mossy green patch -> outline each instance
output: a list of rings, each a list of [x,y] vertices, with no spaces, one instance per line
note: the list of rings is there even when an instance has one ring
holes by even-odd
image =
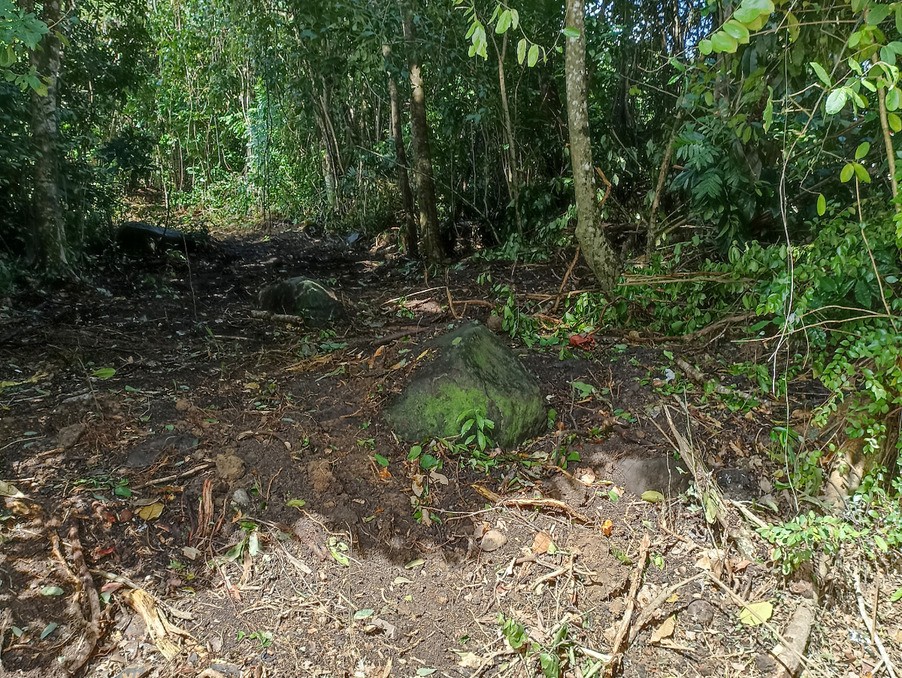
[[[399,398],[385,412],[386,420],[399,435],[410,440],[419,440],[432,437],[450,437],[459,433],[461,416],[477,410],[496,423],[492,434],[496,443],[505,448],[511,448],[541,431],[547,419],[539,383],[520,363],[507,346],[481,324],[469,324],[435,341],[436,358],[429,364],[421,368]]]

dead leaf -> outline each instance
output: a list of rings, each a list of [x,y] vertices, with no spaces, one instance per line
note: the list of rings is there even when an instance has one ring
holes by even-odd
[[[576,477],[583,484],[589,486],[595,483],[596,479],[596,475],[593,469],[585,467],[577,468]]]
[[[613,532],[613,523],[610,519],[606,519],[603,523],[601,529],[603,535],[607,537],[611,537]]]
[[[507,537],[498,530],[492,529],[485,533],[481,541],[480,547],[483,552],[492,552],[502,547],[507,542]]]
[[[425,480],[424,476],[420,474],[415,474],[411,480],[411,488],[414,495],[419,498],[423,495],[425,488],[424,486]]]
[[[531,548],[532,553],[536,555],[543,555],[547,553],[552,543],[552,538],[546,531],[540,531],[535,536]]]
[[[476,669],[481,669],[485,661],[483,658],[471,652],[458,652],[459,659],[458,664],[461,668]]]
[[[650,641],[652,643],[660,643],[664,638],[669,638],[674,634],[676,623],[676,619],[675,615],[671,615],[655,629],[651,636]]]
[[[161,514],[164,507],[162,503],[158,502],[154,502],[137,510],[137,515],[145,521],[150,521],[158,518]]]
[[[761,601],[745,605],[739,612],[739,618],[741,623],[748,626],[755,626],[760,625],[768,621],[771,617],[773,613],[773,605],[768,601]]]
[[[447,476],[435,470],[431,470],[429,476],[430,474],[430,479],[446,487],[449,483]]]
[[[13,485],[4,481],[0,480],[0,497],[6,497],[16,499],[21,499],[26,496]]]
[[[370,358],[368,362],[368,368],[373,370],[376,359],[383,355],[385,350],[385,345],[380,345],[376,350]]]

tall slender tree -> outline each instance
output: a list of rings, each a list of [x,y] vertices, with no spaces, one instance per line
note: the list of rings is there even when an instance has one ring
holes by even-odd
[[[32,64],[47,86],[31,91],[31,109],[32,137],[34,152],[32,208],[33,225],[30,241],[30,258],[35,266],[52,275],[67,273],[69,269],[63,207],[59,182],[58,150],[59,142],[58,107],[58,84],[62,54],[62,47],[59,35],[62,13],[61,0],[46,0],[43,4],[43,20],[51,28],[31,55]],[[32,2],[27,11],[34,11]]]
[[[604,290],[612,289],[619,274],[619,261],[599,223],[598,206],[596,200],[596,186],[589,125],[587,97],[587,78],[585,62],[585,0],[566,0],[565,25],[566,38],[565,65],[567,112],[570,143],[570,156],[574,180],[577,219],[576,236],[586,260]]]
[[[423,251],[428,261],[435,263],[440,262],[445,258],[445,253],[441,240],[438,221],[432,158],[430,147],[424,88],[413,20],[414,0],[401,0],[402,24],[404,36],[408,52],[408,63],[412,93],[410,105],[411,130],[415,161],[420,232],[423,238]]]
[[[384,43],[382,50],[386,68],[390,106],[390,126],[395,152],[395,162],[398,187],[402,200],[403,220],[401,230],[402,243],[408,255],[414,257],[418,256],[417,228],[414,201],[407,168],[408,164],[402,129],[400,95],[399,90],[391,62],[391,46]]]

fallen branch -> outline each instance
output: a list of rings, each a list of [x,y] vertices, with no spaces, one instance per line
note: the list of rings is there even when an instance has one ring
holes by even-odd
[[[532,498],[505,498],[478,484],[471,485],[477,492],[490,501],[501,506],[519,508],[536,508],[541,509],[545,508],[564,513],[579,522],[586,524],[593,522],[589,517],[577,511],[564,502],[556,499]]]
[[[741,397],[747,400],[757,400],[757,398],[751,394],[741,390],[722,385],[716,378],[706,379],[704,375],[700,370],[681,358],[677,357],[674,361],[680,369],[694,382],[702,386],[710,383],[714,392],[720,395]]]
[[[772,678],[791,678],[798,674],[816,616],[818,604],[816,595],[803,599],[793,614],[783,633],[787,645],[780,643],[772,651],[772,656],[778,665]]]
[[[745,322],[757,316],[753,313],[746,313],[728,316],[712,323],[692,332],[682,335],[681,340],[688,343],[696,339],[703,337],[732,324]]]
[[[251,317],[262,319],[288,323],[303,324],[304,322],[303,318],[299,316],[287,314],[279,314],[266,311],[256,310],[251,310]]]
[[[669,407],[665,407],[664,411],[673,438],[671,442],[675,446],[693,477],[697,489],[703,505],[706,522],[719,524],[725,535],[735,544],[743,558],[752,561],[757,560],[757,550],[751,534],[740,520],[732,519],[736,514],[729,511],[728,506],[701,457],[697,455],[692,445],[677,429],[672,420]],[[655,423],[660,432],[667,438],[667,433]]]
[[[639,561],[633,571],[626,610],[612,646],[610,663],[606,666],[605,675],[610,678],[620,671],[624,651],[625,651],[633,613],[635,608],[637,593],[646,567],[650,545],[650,538],[647,532],[643,537],[640,546]]]
[[[685,579],[670,586],[665,589],[654,599],[649,604],[645,606],[631,629],[627,646],[631,645],[644,627],[652,618],[660,607],[675,593],[680,589],[690,583],[706,576],[706,572],[701,572],[693,576]]]
[[[153,643],[165,659],[170,661],[183,652],[193,651],[203,655],[203,650],[191,634],[170,622],[158,604],[155,598],[145,590],[139,588],[127,592],[124,597],[127,602],[142,618]]]
[[[86,610],[83,616],[85,623],[85,631],[82,638],[82,642],[77,651],[74,655],[67,657],[66,670],[73,674],[77,673],[88,661],[94,652],[100,637],[100,623],[101,613],[99,597],[92,577],[84,559],[83,548],[79,538],[77,525],[73,524],[70,528],[68,536],[72,559],[75,569],[73,574],[76,584],[76,590]]]
[[[154,479],[133,488],[135,490],[143,489],[148,487],[184,479],[195,475],[203,471],[213,467],[213,463],[205,463],[181,473]]]
[[[877,631],[876,624],[876,608],[873,619],[868,615],[861,586],[860,578],[857,570],[854,574],[854,579],[857,602],[860,615],[874,643],[877,647],[887,673],[890,678],[896,678],[895,668]]]

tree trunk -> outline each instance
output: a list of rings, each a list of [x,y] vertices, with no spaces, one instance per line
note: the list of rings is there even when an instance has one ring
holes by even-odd
[[[574,181],[577,216],[576,236],[587,262],[603,290],[610,291],[614,286],[620,271],[620,265],[612,248],[598,222],[598,212],[596,200],[596,188],[589,129],[585,59],[584,12],[585,0],[566,0],[565,27],[577,31],[576,37],[566,38],[565,63],[567,109],[570,144],[570,155]]]
[[[47,0],[43,5],[43,20],[51,29],[31,55],[31,63],[47,84],[47,93],[31,92],[31,111],[32,137],[35,155],[33,204],[34,224],[31,240],[30,258],[35,266],[42,268],[52,275],[67,273],[69,269],[65,232],[64,210],[60,194],[58,158],[58,81],[61,63],[61,41],[55,32],[62,15],[61,0]]]
[[[391,49],[388,44],[384,44],[382,50],[386,65],[390,103],[390,123],[391,133],[394,143],[396,169],[398,186],[402,201],[403,217],[401,231],[402,243],[407,254],[412,257],[418,257],[417,225],[414,201],[407,168],[407,160],[401,121],[400,95],[394,75],[390,68]]]
[[[419,212],[419,225],[423,240],[424,254],[429,262],[438,263],[446,258],[440,235],[438,220],[433,171],[426,114],[425,97],[418,53],[415,42],[415,37],[411,5],[416,0],[402,0],[401,8],[403,32],[408,51],[408,62],[412,92],[410,107],[412,141],[414,150]]]
[[[498,68],[499,90],[502,107],[503,119],[503,126],[506,138],[508,162],[508,170],[505,174],[512,203],[514,209],[517,231],[521,236],[523,232],[523,224],[519,196],[520,181],[519,164],[516,141],[509,103],[504,62],[506,57],[508,36],[505,33],[500,51],[493,37],[493,41],[498,59]]]

